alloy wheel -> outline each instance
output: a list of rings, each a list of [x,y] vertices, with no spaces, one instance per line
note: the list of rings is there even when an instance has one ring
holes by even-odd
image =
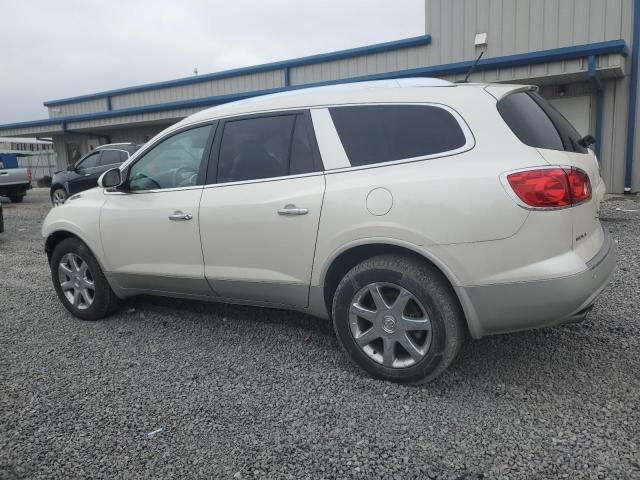
[[[81,310],[89,309],[95,298],[95,286],[91,272],[88,263],[78,255],[74,253],[67,253],[61,259],[58,266],[58,278],[60,286],[65,297],[73,306]]]
[[[430,348],[432,336],[432,324],[426,310],[417,298],[408,290],[392,283],[371,283],[362,288],[355,294],[349,310],[350,329],[356,343],[369,358],[387,367],[394,368],[405,368],[414,365],[425,357]]]
[[[54,206],[59,206],[65,203],[66,199],[66,195],[64,191],[60,189],[56,189],[53,193],[52,197]]]

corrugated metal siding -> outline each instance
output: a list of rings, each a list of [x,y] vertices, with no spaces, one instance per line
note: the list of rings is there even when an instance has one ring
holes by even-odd
[[[48,108],[49,117],[52,118],[63,116],[84,114],[104,111],[108,111],[107,100],[105,99],[96,99],[82,102],[56,106]]]
[[[231,94],[250,91],[277,88],[283,86],[283,77],[282,70],[271,71],[251,74],[181,86],[145,91],[113,96],[111,101],[113,110],[166,103],[205,97]]]
[[[61,129],[59,125],[44,125],[46,126],[21,127],[13,129],[2,129],[2,136],[34,136],[32,137],[40,136],[44,136],[49,135],[53,133],[61,132]]]
[[[290,84],[295,85],[368,75],[373,74],[422,67],[428,65],[429,46],[416,46],[392,51],[349,58],[290,68]]]
[[[145,143],[147,138],[151,138],[164,129],[165,125],[158,125],[160,126],[132,127],[109,131],[109,135],[112,143],[129,142],[140,144]]]
[[[633,0],[426,0],[426,29],[432,36],[432,45],[428,47],[430,56],[429,61],[433,64],[448,63],[476,58],[481,50],[473,45],[475,34],[486,32],[488,36],[488,44],[485,48],[485,56],[490,57],[597,42],[622,38],[631,44]]]
[[[20,157],[18,159],[19,166],[23,168],[27,168],[31,169],[33,182],[42,179],[45,175],[52,177],[55,170],[57,170],[57,155],[54,151],[47,154],[31,155]]]
[[[604,84],[604,107],[602,127],[601,166],[601,175],[605,181],[609,192],[614,193],[623,193],[624,187],[626,132],[627,120],[629,77],[619,79],[607,80]]]
[[[161,122],[165,124],[175,122],[187,116],[202,110],[207,107],[200,107],[198,108],[193,108],[164,111],[116,117],[75,122],[69,122],[67,126],[68,130],[74,130],[91,129],[116,126],[121,125],[134,125],[139,123],[154,122]]]

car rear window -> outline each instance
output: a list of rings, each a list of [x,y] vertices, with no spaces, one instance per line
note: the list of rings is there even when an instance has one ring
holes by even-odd
[[[114,150],[104,150],[103,149],[99,164],[102,166],[120,163],[122,161],[120,156],[121,152]]]
[[[581,136],[568,120],[548,102],[538,94],[534,92],[519,92],[507,96],[498,102],[497,107],[500,114],[509,127],[522,142],[532,147],[581,153],[587,153],[587,149],[581,146],[578,142]]]
[[[450,112],[437,106],[417,105],[364,105],[360,106],[332,107],[329,110],[342,144],[352,166],[358,166],[432,155],[459,149],[466,144],[466,138],[458,122]]]

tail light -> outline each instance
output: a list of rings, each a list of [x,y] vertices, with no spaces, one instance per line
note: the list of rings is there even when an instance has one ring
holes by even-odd
[[[32,173],[31,169],[28,169],[27,172],[28,179],[31,183],[32,177]]]
[[[527,207],[540,208],[558,208],[571,206],[587,200],[591,198],[591,185],[588,175],[582,170],[572,167],[549,167],[522,171],[508,174],[506,178],[511,188],[520,201]]]

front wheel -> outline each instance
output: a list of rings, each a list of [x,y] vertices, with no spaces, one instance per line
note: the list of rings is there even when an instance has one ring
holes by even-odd
[[[117,310],[120,302],[110,287],[95,257],[86,245],[77,238],[67,238],[56,246],[51,257],[51,271],[53,284],[57,294],[64,307],[75,316],[84,320],[97,320],[109,315]]]
[[[65,203],[66,199],[67,199],[67,195],[64,189],[60,188],[56,188],[52,193],[51,195],[52,203],[54,206],[59,206]]]
[[[435,267],[410,257],[399,255],[382,255],[366,260],[349,271],[339,284],[335,293],[332,308],[334,327],[339,341],[349,357],[357,365],[376,377],[400,383],[426,383],[436,378],[454,361],[465,338],[464,315],[452,289],[445,277]]]

